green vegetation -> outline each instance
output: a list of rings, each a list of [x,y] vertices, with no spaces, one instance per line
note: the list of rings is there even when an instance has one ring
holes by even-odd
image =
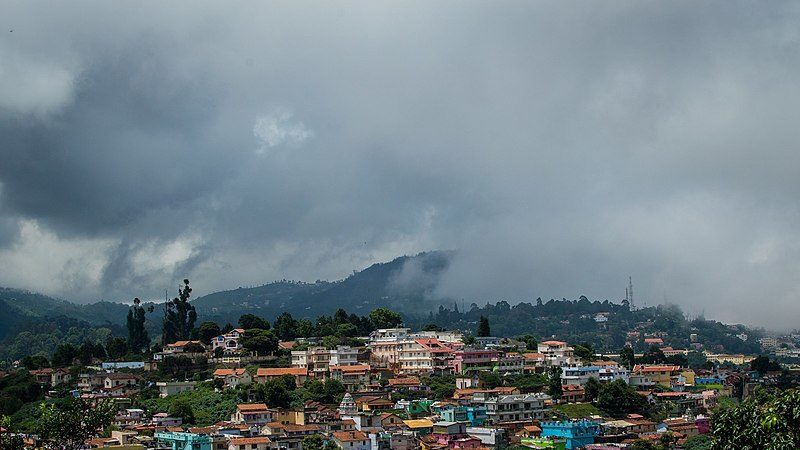
[[[83,448],[86,440],[94,436],[98,430],[103,430],[109,426],[116,413],[116,405],[111,401],[102,401],[92,404],[80,398],[72,398],[59,405],[53,404],[41,404],[41,416],[38,422],[37,430],[40,437],[45,444],[45,448],[52,450],[77,450]]]
[[[794,389],[771,394],[764,393],[737,405],[719,408],[712,416],[712,434],[715,440],[712,447],[716,450],[779,450],[800,448],[800,390]]]
[[[41,387],[26,370],[18,370],[0,379],[0,415],[11,415],[18,411],[26,403],[35,401],[41,399],[43,394]]]
[[[476,331],[476,337],[486,337],[491,336],[490,325],[488,320],[485,316],[480,316],[479,321],[478,327]]]
[[[150,339],[147,331],[145,327],[146,317],[146,312],[145,308],[141,306],[141,302],[139,298],[135,298],[133,306],[129,309],[126,321],[128,332],[128,342],[129,350],[133,353],[140,353],[149,349],[150,345]],[[149,312],[153,311],[154,307],[150,304]]]
[[[596,415],[603,415],[603,412],[591,403],[571,403],[569,404],[559,404],[554,406],[553,409],[561,413],[570,419],[581,419]]]
[[[646,398],[636,392],[634,388],[630,386],[622,380],[616,380],[601,387],[597,397],[596,406],[612,417],[622,417],[627,414],[632,413],[636,413],[643,414],[649,405]]]
[[[150,413],[166,412],[170,414],[178,410],[183,414],[190,411],[194,419],[194,423],[199,426],[207,426],[223,420],[230,420],[231,415],[235,410],[237,404],[241,402],[240,391],[234,390],[227,390],[220,392],[216,392],[209,386],[200,385],[196,390],[183,392],[163,398],[157,398],[142,400],[141,404],[147,408]]]
[[[189,279],[184,279],[183,284],[178,291],[179,295],[170,302],[166,303],[166,310],[163,323],[162,340],[164,345],[175,342],[179,340],[190,340],[193,328],[197,318],[195,306],[189,303],[192,290],[189,286]]]

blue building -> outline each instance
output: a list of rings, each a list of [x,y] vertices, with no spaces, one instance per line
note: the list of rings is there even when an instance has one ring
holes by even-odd
[[[487,417],[486,412],[486,408],[481,406],[448,406],[439,410],[439,414],[442,421],[453,422],[469,422],[469,427],[478,427],[483,426],[486,422]]]
[[[209,436],[188,433],[166,432],[154,433],[154,437],[159,443],[171,445],[172,450],[212,450],[212,442]]]
[[[580,421],[544,422],[539,423],[542,430],[541,437],[546,438],[560,438],[565,440],[565,450],[571,450],[576,449],[594,443],[595,437],[600,434],[600,429],[598,424],[585,420]]]

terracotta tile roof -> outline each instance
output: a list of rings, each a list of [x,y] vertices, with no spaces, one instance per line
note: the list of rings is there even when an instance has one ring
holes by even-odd
[[[633,372],[643,372],[645,373],[650,372],[670,372],[680,370],[680,366],[670,365],[635,365]]]
[[[293,368],[290,367],[286,368],[257,368],[257,376],[260,377],[283,376],[283,375],[304,376],[308,375],[308,368]]]
[[[256,403],[254,404],[238,404],[237,409],[241,412],[249,412],[264,411],[268,410],[267,404],[262,403]]]
[[[253,437],[235,438],[230,440],[229,443],[233,445],[238,445],[261,444],[267,444],[272,442],[268,437],[262,436],[257,437]]]
[[[403,378],[392,378],[388,380],[389,386],[420,386],[420,379],[417,377],[405,377]]]
[[[360,431],[340,431],[332,433],[335,439],[341,442],[364,441],[368,439],[366,434]]]
[[[220,376],[227,376],[232,375],[241,376],[246,373],[246,368],[237,368],[229,369],[221,368],[215,370],[213,374],[215,377]]]
[[[540,343],[546,345],[551,346],[562,346],[567,345],[567,343],[562,341],[550,340],[549,341],[545,341]]]

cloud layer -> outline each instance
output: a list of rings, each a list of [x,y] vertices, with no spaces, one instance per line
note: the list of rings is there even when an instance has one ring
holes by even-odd
[[[19,1],[3,8],[0,48],[0,284],[33,289],[79,301],[159,296],[186,275],[199,293],[283,278],[339,278],[370,263],[434,248],[461,250],[437,289],[443,295],[473,299],[622,298],[628,275],[633,277],[640,303],[674,302],[693,312],[724,320],[791,328],[800,320],[799,128],[800,10],[795,3],[706,2],[572,3],[568,2],[244,3],[155,4],[92,2],[53,4]]]

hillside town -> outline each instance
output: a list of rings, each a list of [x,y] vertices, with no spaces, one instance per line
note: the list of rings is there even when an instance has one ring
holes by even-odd
[[[738,402],[774,382],[786,369],[764,356],[714,353],[701,350],[672,348],[657,334],[631,332],[625,348],[618,354],[595,353],[582,344],[564,342],[554,337],[544,340],[492,337],[486,320],[475,335],[438,329],[414,331],[400,326],[378,328],[343,345],[312,337],[281,341],[267,352],[259,352],[252,336],[273,330],[232,328],[202,339],[186,339],[170,342],[140,361],[91,357],[88,363],[24,370],[26,360],[0,374],[4,379],[28,375],[51,397],[63,395],[91,405],[113,404],[113,419],[103,430],[95,430],[78,448],[203,450],[336,449],[348,450],[543,449],[706,448],[691,444],[708,442],[712,412],[722,404]],[[14,433],[28,449],[43,445],[36,433]],[[766,339],[762,343],[765,351],[782,348],[779,343]],[[206,412],[197,404],[215,405]],[[254,325],[269,328],[265,320]],[[646,352],[633,352],[645,345]]]

